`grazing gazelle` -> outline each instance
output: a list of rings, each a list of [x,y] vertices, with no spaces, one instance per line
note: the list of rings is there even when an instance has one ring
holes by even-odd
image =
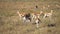
[[[33,22],[36,18],[41,18],[39,17],[43,14],[42,10],[40,13],[31,13],[31,18]]]
[[[50,18],[51,18],[53,14],[53,10],[52,9],[50,13],[44,13],[44,17],[43,18],[49,17]]]
[[[34,21],[34,23],[35,23],[37,28],[39,28],[39,23],[41,23],[40,16],[40,12],[39,14],[37,13],[33,13],[31,14],[32,16],[32,21]]]

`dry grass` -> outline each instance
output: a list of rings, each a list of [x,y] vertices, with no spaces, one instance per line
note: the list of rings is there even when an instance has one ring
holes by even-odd
[[[0,34],[60,34],[60,7],[56,6],[56,4],[60,6],[59,2],[58,1],[58,0],[55,1],[53,0],[55,2],[52,2],[52,0],[49,2],[47,0],[44,2],[39,1],[41,2],[0,2]],[[37,29],[36,27],[37,26],[31,23],[21,23],[23,22],[19,20],[19,17],[17,13],[15,12],[18,10],[21,12],[27,12],[25,13],[29,12],[33,13],[31,12],[37,12],[37,13],[42,10],[45,12],[50,12],[51,9],[55,10],[54,11],[53,15],[54,13],[54,15],[51,20],[50,22],[49,18],[44,19],[44,21],[41,17],[42,23],[38,26],[41,26]],[[57,25],[54,27],[49,27],[46,25],[51,23],[55,23]],[[36,9],[35,7],[37,4],[38,8]],[[47,5],[50,5],[49,9],[48,7],[47,9]],[[44,5],[45,7],[45,9],[41,9],[43,8]]]

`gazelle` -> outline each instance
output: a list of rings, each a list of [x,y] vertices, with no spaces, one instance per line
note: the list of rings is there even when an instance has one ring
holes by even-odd
[[[35,23],[37,28],[39,28],[39,23],[41,23],[40,16],[39,18],[40,14],[34,13],[30,14],[32,15],[32,21],[35,21],[32,23]]]
[[[53,10],[52,9],[50,13],[44,13],[44,17],[43,18],[49,17],[50,18],[51,18],[53,14]]]

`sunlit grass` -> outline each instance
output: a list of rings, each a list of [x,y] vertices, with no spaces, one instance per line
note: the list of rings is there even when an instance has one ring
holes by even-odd
[[[29,3],[26,2],[26,4],[25,4],[27,8],[25,8],[23,7],[22,9],[20,6],[21,4],[20,3],[17,3],[15,4],[15,3],[12,4],[12,7],[10,3],[7,4],[7,3],[5,3],[6,5],[3,4],[1,4],[2,5],[2,8],[0,7],[0,34],[47,34],[48,33],[48,34],[60,34],[59,30],[60,31],[59,27],[60,28],[60,7],[57,7],[55,6],[57,3],[54,3],[52,2],[50,3],[46,1],[46,2],[43,3],[43,2],[39,3],[37,2],[37,4],[39,8],[38,8],[36,10],[35,5],[33,4],[33,2]],[[40,18],[42,20],[42,23],[39,24],[39,28],[36,28],[36,25],[31,23],[24,23],[20,20],[18,14],[16,13],[18,10],[19,12],[25,12],[25,13],[33,13],[33,12],[36,13],[36,12],[39,13],[41,10],[45,12],[50,12],[51,9],[53,9],[54,10],[53,14],[54,16],[53,15],[51,21],[50,20],[49,18],[45,18],[45,19]],[[48,4],[51,5],[51,7],[47,9],[41,9],[42,8],[42,6],[46,6],[47,7]],[[57,25],[55,27],[48,27],[47,25],[53,23]],[[32,5],[33,7],[32,9],[28,8],[29,7]],[[9,0],[9,1],[12,1],[12,0]],[[44,0],[41,0],[41,1],[44,1]],[[8,0],[6,0],[7,2]],[[59,3],[58,5],[60,5]],[[6,5],[8,5],[6,6]],[[27,7],[27,6],[29,6]],[[16,0],[15,0],[16,1]],[[30,0],[29,1],[30,1]],[[47,3],[46,2],[47,2]],[[24,4],[24,3],[23,3]],[[29,5],[30,4],[30,5]],[[17,6],[16,6],[17,5]],[[23,6],[23,5],[22,5]]]

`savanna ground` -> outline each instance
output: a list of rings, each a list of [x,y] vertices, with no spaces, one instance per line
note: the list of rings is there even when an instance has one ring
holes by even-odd
[[[60,0],[0,0],[0,34],[60,34]],[[52,9],[55,11],[53,13],[54,17],[53,15],[51,20],[50,22],[49,18],[43,19],[41,17],[42,22],[39,26],[39,29],[36,28],[36,25],[29,23],[25,23],[27,24],[23,23],[22,24],[22,20],[21,22],[17,13],[16,14],[17,11],[22,12],[26,12],[24,13],[31,12],[38,12],[42,10],[42,11],[46,12],[50,12],[51,8]],[[50,24],[53,23],[57,25],[54,27],[48,27],[47,24]],[[37,4],[38,8],[35,8],[35,7]],[[45,7],[45,9],[41,9],[43,8],[44,5]],[[47,5],[50,5],[50,7],[47,7]],[[57,5],[58,5],[58,6],[57,7]]]

